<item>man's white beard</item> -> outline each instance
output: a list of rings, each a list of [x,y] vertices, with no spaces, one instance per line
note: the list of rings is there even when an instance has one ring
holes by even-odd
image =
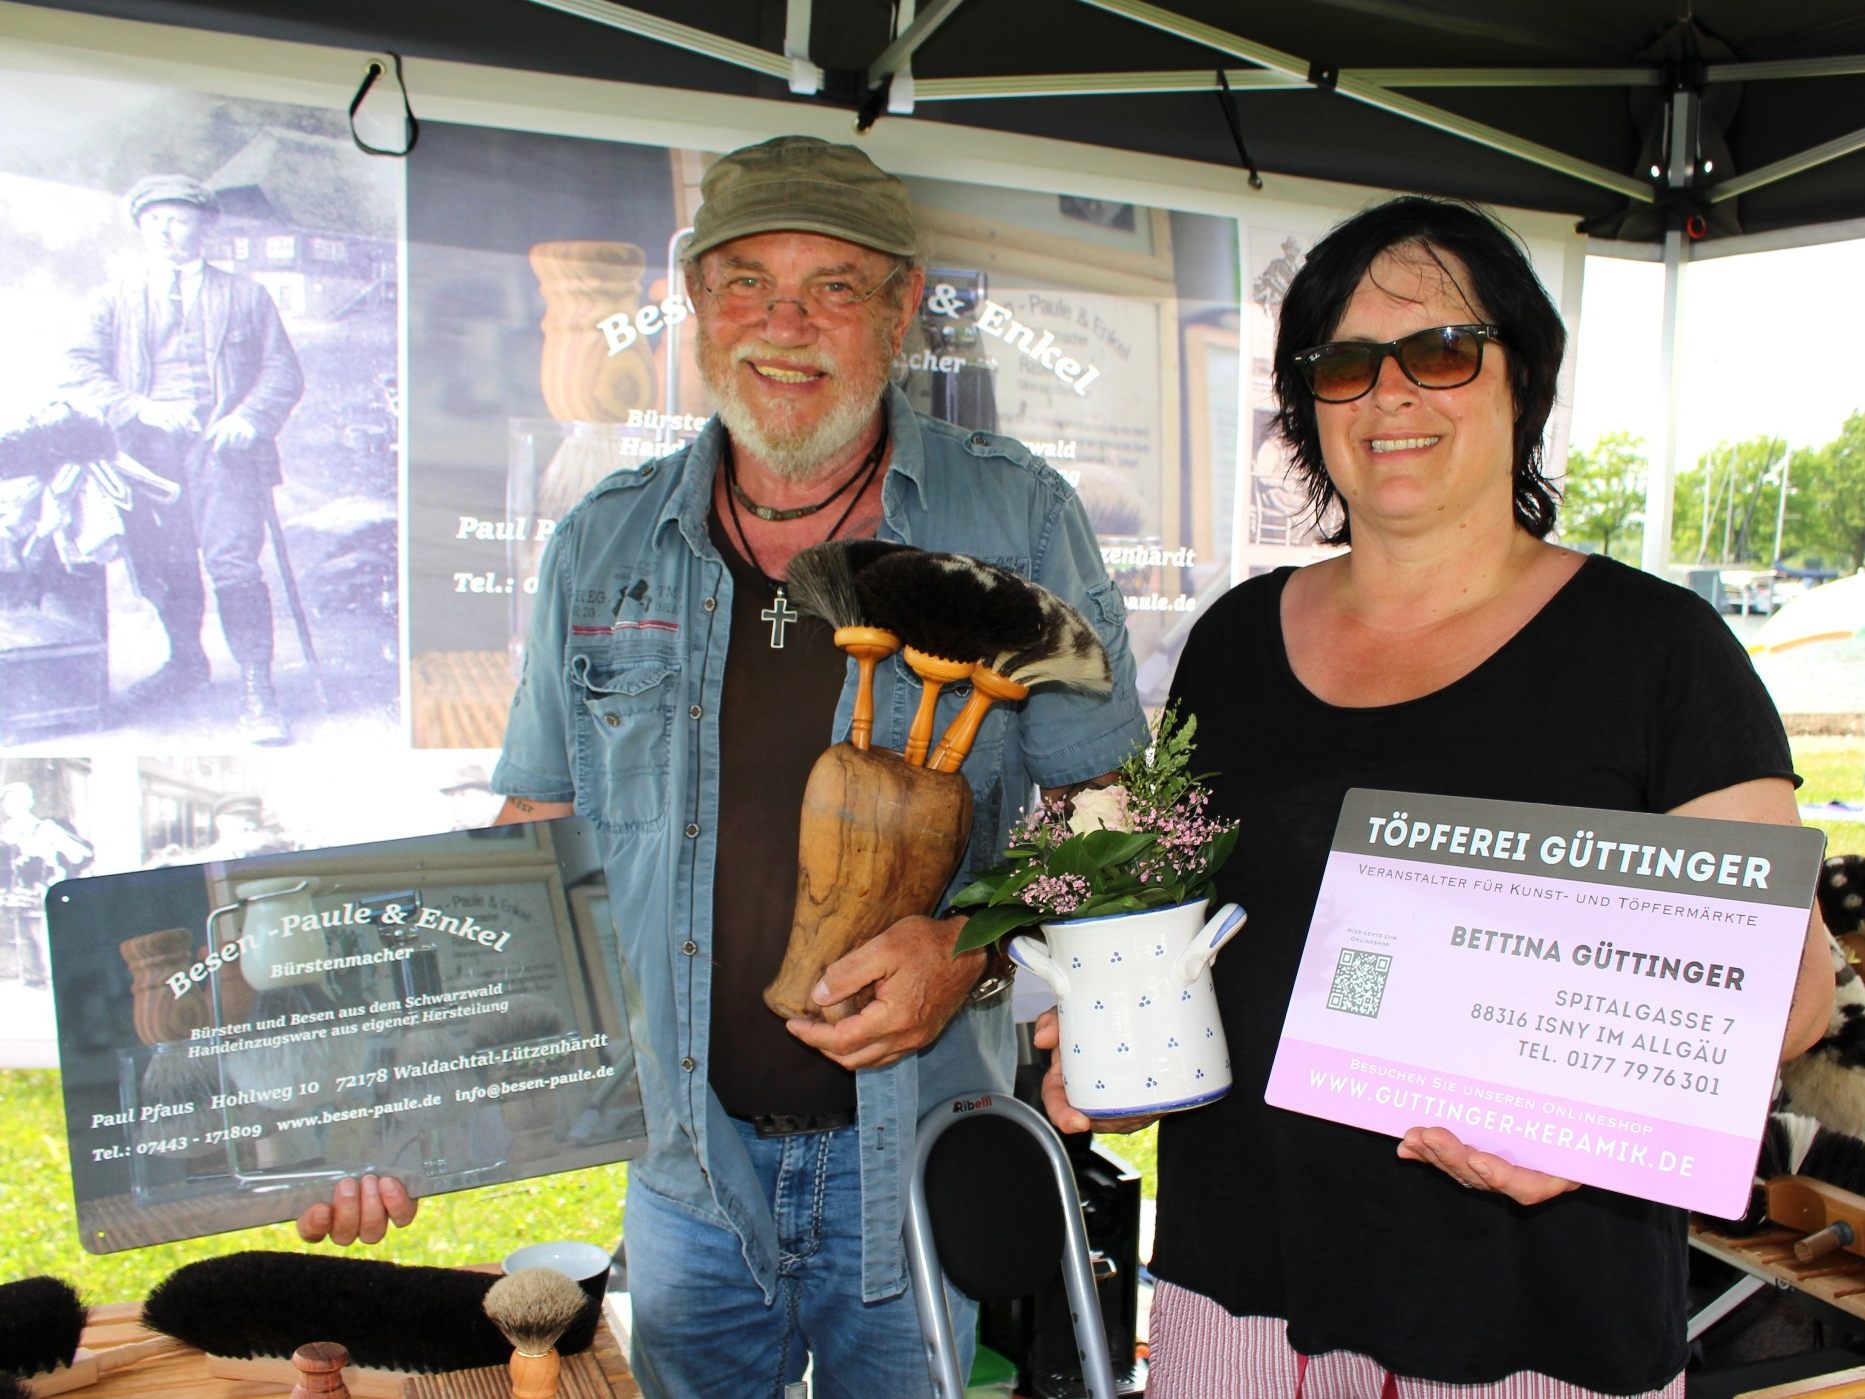
[[[848,368],[823,358],[811,367],[826,368],[839,380],[838,399],[814,425],[769,429],[759,421],[752,406],[738,390],[737,372],[740,362],[760,352],[796,361],[796,351],[775,352],[764,346],[738,346],[720,374],[715,371],[715,356],[702,349],[699,359],[703,379],[714,400],[719,417],[736,443],[759,459],[775,474],[793,482],[808,482],[821,474],[823,466],[860,435],[872,419],[891,376],[891,350],[883,331],[874,338],[871,360]]]

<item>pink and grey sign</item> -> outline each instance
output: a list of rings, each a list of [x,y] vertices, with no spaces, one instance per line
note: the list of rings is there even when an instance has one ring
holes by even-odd
[[[1413,1126],[1442,1125],[1466,1142],[1528,1167],[1626,1193],[1728,1217],[1745,1208],[1803,944],[1824,837],[1818,831],[1770,825],[1354,789],[1345,800],[1265,1098],[1276,1106],[1399,1136]]]

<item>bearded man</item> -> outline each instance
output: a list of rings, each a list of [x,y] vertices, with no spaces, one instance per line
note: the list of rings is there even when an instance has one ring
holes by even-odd
[[[871,536],[985,557],[1036,580],[1085,612],[1108,648],[1115,684],[1108,699],[1041,690],[1021,706],[994,706],[963,770],[975,796],[969,877],[995,859],[1035,784],[1061,791],[1107,776],[1145,735],[1121,602],[1073,489],[1017,443],[921,417],[889,381],[923,286],[906,187],[854,148],[792,135],[726,155],[709,170],[685,266],[702,371],[718,412],[688,449],[608,477],[562,520],[545,557],[526,661],[492,786],[507,795],[502,821],[584,814],[600,833],[650,1141],[646,1157],[630,1165],[624,1241],[633,1319],[631,1366],[646,1395],[678,1399],[780,1397],[814,1355],[817,1399],[931,1394],[900,1234],[916,1123],[924,1107],[966,1091],[1009,1091],[1013,1052],[1009,1002],[979,952],[951,955],[963,918],[905,918],[829,967],[813,998],[826,1008],[871,991],[871,1002],[842,1020],[778,1020],[760,1000],[789,939],[802,791],[813,760],[849,728],[855,673],[820,622],[799,620],[781,582],[794,554],[825,539]],[[367,1238],[414,1210],[398,1183],[365,1179],[300,1223],[308,1237]],[[875,744],[903,747],[919,685],[896,661],[876,679]],[[974,1308],[953,1308],[968,1349]]]

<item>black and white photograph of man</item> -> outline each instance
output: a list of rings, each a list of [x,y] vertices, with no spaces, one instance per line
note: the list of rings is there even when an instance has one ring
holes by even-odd
[[[146,261],[99,293],[69,363],[71,401],[109,422],[128,455],[180,487],[172,503],[149,497],[126,513],[125,545],[137,589],[153,606],[168,645],[165,663],[127,693],[133,703],[159,703],[206,687],[212,670],[201,640],[205,609],[203,570],[211,585],[219,624],[239,673],[239,732],[253,743],[275,744],[290,741],[273,686],[274,604],[260,565],[269,521],[278,529],[271,493],[281,478],[276,438],[303,391],[303,374],[272,297],[254,280],[207,264],[202,249],[221,208],[212,189],[185,174],[156,174],[139,181],[126,195],[126,212],[141,238]]]
[[[0,315],[15,331],[0,348],[0,576],[0,617],[0,691],[21,687],[0,709],[5,741],[59,753],[81,732],[130,751],[228,751],[291,744],[401,744],[399,538],[399,162],[368,158],[352,145],[341,112],[97,79],[59,78],[55,102],[41,74],[0,73],[0,179]]]

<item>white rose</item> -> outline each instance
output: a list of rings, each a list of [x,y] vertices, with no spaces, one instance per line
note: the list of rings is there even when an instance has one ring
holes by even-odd
[[[1128,810],[1128,792],[1120,784],[1107,787],[1086,789],[1074,796],[1068,824],[1072,833],[1083,834],[1099,829],[1128,833],[1132,830]]]

